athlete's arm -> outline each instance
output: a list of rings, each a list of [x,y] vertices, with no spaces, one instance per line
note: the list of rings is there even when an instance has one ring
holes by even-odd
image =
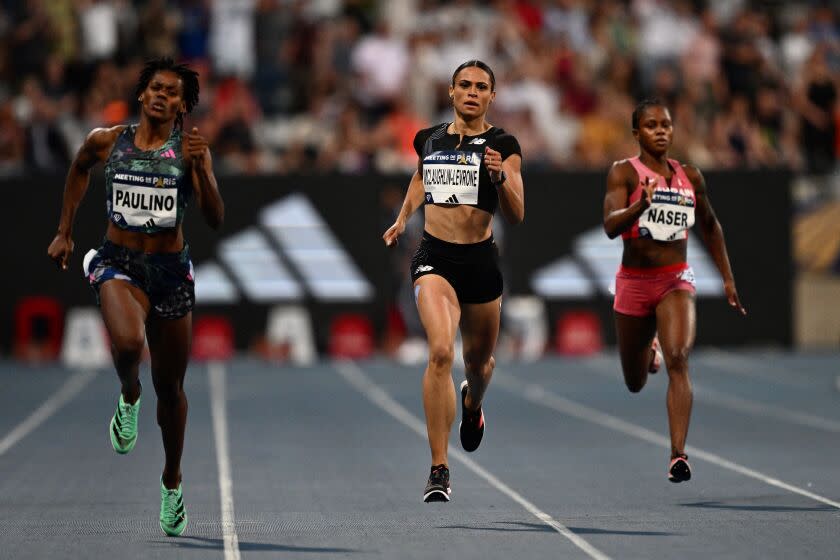
[[[414,212],[423,204],[424,198],[424,189],[419,161],[418,163],[418,169],[412,177],[402,206],[398,216],[394,223],[382,236],[387,246],[390,246],[396,243],[399,236],[404,232],[407,221]]]
[[[701,172],[694,166],[684,165],[683,168],[688,178],[694,186],[696,201],[695,213],[697,218],[696,222],[706,245],[710,252],[723,280],[725,292],[730,305],[738,310],[741,314],[746,315],[746,311],[740,302],[726,247],[723,231],[709,200],[705,180]]]
[[[185,135],[186,151],[189,157],[193,189],[199,207],[208,225],[214,229],[218,229],[222,226],[224,219],[224,204],[220,194],[212,166],[212,159],[209,149],[209,144],[205,137],[198,134],[198,129],[193,127],[192,132]]]
[[[655,183],[648,181],[642,186],[643,192],[639,200],[628,206],[628,202],[631,190],[638,180],[638,175],[630,163],[625,160],[614,163],[609,172],[607,179],[607,188],[604,201],[604,230],[611,240],[631,228],[645,210],[650,206]]]
[[[72,237],[73,225],[77,210],[88,188],[91,168],[97,163],[104,160],[114,143],[118,135],[124,127],[115,127],[110,129],[96,128],[90,132],[72,162],[65,181],[61,214],[57,233],[48,248],[48,254],[63,270],[67,269],[70,256],[74,248]]]
[[[498,192],[500,210],[508,222],[513,226],[523,222],[525,213],[524,204],[524,187],[521,172],[521,157],[517,154],[512,154],[502,161],[502,154],[488,147],[485,152],[485,162],[492,181]],[[502,171],[507,178],[502,183],[498,182]]]

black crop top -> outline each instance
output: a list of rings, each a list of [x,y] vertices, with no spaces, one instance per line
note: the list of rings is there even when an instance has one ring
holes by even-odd
[[[515,137],[500,128],[492,127],[484,133],[473,136],[465,135],[462,141],[459,134],[448,134],[447,129],[450,123],[443,123],[430,128],[419,130],[414,139],[414,147],[421,161],[421,174],[424,185],[426,203],[439,204],[466,204],[494,214],[498,204],[498,194],[496,188],[491,184],[488,170],[482,163],[486,146],[500,152],[503,160],[514,154],[521,155],[521,149]]]

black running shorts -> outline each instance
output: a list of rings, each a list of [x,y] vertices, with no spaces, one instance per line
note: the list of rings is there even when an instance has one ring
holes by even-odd
[[[465,304],[487,303],[501,297],[503,290],[503,279],[498,264],[498,249],[492,237],[476,244],[455,244],[438,239],[425,232],[420,244],[411,261],[410,269],[412,282],[427,274],[436,274],[446,279],[455,291],[459,302]]]
[[[195,302],[193,269],[188,244],[178,253],[148,254],[132,250],[105,240],[101,247],[87,258],[85,264],[85,272],[99,302],[99,288],[104,282],[114,279],[124,280],[144,291],[149,297],[152,313],[163,319],[176,319],[184,316],[192,310]]]

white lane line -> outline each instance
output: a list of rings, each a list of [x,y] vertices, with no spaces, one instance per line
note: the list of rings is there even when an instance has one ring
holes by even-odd
[[[459,450],[450,448],[449,455],[460,462],[499,491],[507,496],[541,521],[565,537],[591,558],[597,560],[610,560],[610,558],[536,506]],[[402,406],[382,389],[353,362],[337,361],[332,364],[340,375],[353,387],[386,412],[416,433],[424,440],[428,437],[425,423]]]
[[[224,544],[224,560],[240,560],[240,554],[238,537],[236,530],[232,486],[231,467],[228,445],[228,431],[226,409],[226,373],[223,365],[218,362],[211,362],[208,366],[209,384],[211,403],[211,410],[219,478],[220,499],[221,507],[221,520]]]
[[[96,370],[76,371],[63,385],[24,420],[19,424],[0,441],[0,455],[2,455],[18,442],[37,428],[63,406],[77,396],[82,390],[96,375]]]
[[[746,413],[773,418],[778,420],[835,433],[840,433],[840,422],[820,416],[799,411],[772,404],[768,404],[728,394],[692,380],[692,386],[697,399],[710,405],[731,410],[740,413]],[[592,371],[606,377],[613,378],[623,384],[618,368],[620,367],[616,362],[610,362],[609,366],[605,361],[597,358],[590,361],[582,362]]]
[[[801,389],[813,387],[812,381],[799,376],[790,376],[774,375],[772,371],[780,371],[771,369],[773,361],[768,358],[758,358],[750,359],[731,352],[716,348],[698,353],[696,357],[700,362],[719,370],[762,381]]]
[[[511,378],[496,374],[494,384],[531,402],[570,416],[611,429],[667,449],[671,447],[669,438],[625,420],[564,398],[552,393],[540,386],[532,383],[520,384]],[[776,487],[811,499],[835,508],[840,509],[840,503],[734,462],[713,453],[691,446],[686,446],[686,452],[692,459],[697,458]]]

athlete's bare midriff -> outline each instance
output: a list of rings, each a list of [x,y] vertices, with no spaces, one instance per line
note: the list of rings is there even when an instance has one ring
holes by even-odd
[[[106,238],[115,244],[126,247],[134,251],[141,251],[145,253],[173,253],[181,251],[184,246],[184,239],[181,224],[171,230],[151,234],[147,233],[123,230],[109,220],[106,234]]]
[[[425,230],[434,237],[451,243],[468,244],[481,242],[489,238],[492,233],[491,229],[493,216],[486,211],[467,205],[453,205],[425,204]]]
[[[686,263],[687,247],[687,240],[671,241],[659,241],[643,238],[624,239],[624,249],[622,259],[622,266],[636,268],[653,268],[677,264]]]

